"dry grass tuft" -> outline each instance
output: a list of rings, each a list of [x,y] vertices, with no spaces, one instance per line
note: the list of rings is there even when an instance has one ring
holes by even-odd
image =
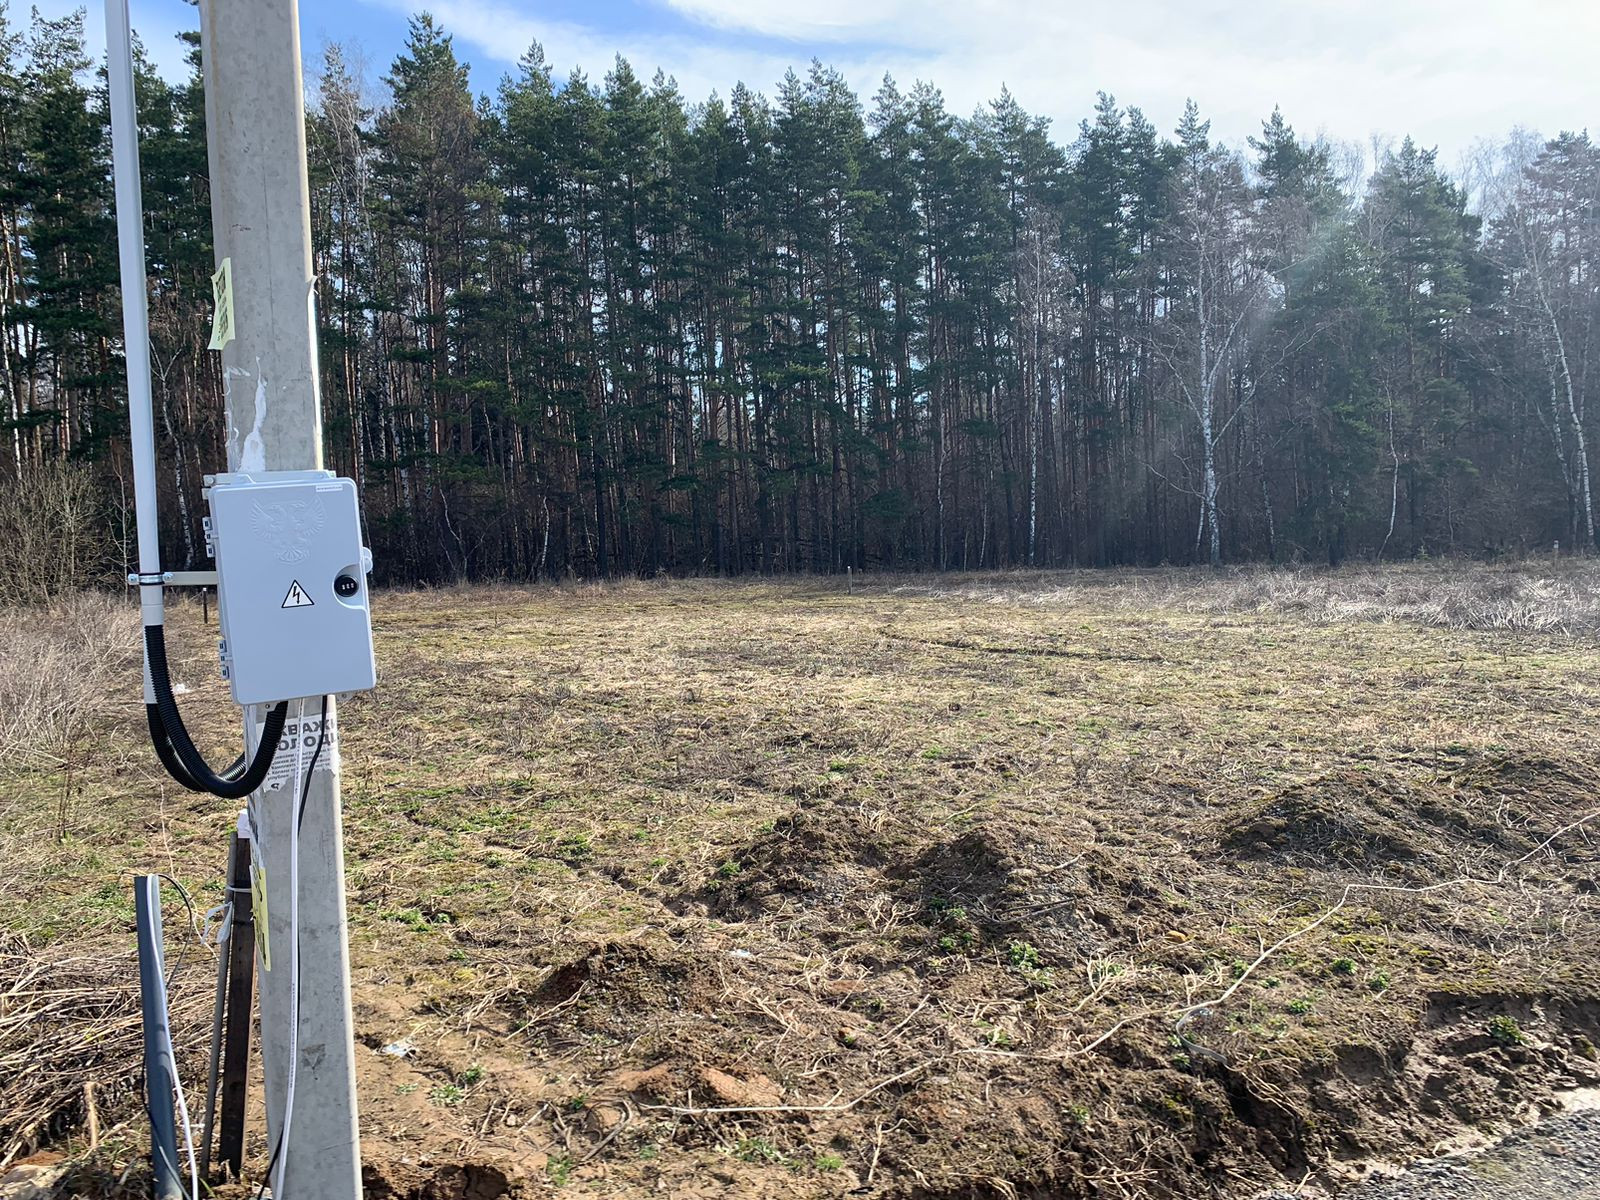
[[[1444,628],[1572,634],[1600,632],[1600,565],[1587,561],[1551,564],[1549,570],[1508,570],[1471,564],[1339,571],[1251,571],[1207,590],[1202,599],[1184,605],[1188,610],[1291,614],[1323,624],[1348,621],[1405,621]]]
[[[55,769],[67,764],[105,706],[106,698],[125,684],[129,672],[139,672],[138,612],[119,597],[86,591],[60,600],[46,609],[0,609],[0,760],[12,767]]]
[[[1087,604],[1125,611],[1160,609],[1193,613],[1284,615],[1319,624],[1359,621],[1398,621],[1443,628],[1576,635],[1600,633],[1600,563],[1590,559],[1565,559],[1507,566],[1460,561],[1398,565],[1347,567],[1336,571],[1298,567],[1240,567],[1217,573],[1197,569],[1049,572],[947,577],[933,583],[897,579],[889,585],[898,593],[1002,603],[1068,607]]]

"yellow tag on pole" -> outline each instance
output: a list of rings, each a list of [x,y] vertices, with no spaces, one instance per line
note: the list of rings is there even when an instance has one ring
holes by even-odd
[[[251,898],[257,951],[263,972],[271,971],[266,871],[265,866],[252,862],[250,874]]]
[[[214,298],[214,313],[212,333],[208,348],[214,350],[220,350],[235,337],[233,321],[234,305],[231,275],[231,258],[224,258],[216,272],[211,278]]]

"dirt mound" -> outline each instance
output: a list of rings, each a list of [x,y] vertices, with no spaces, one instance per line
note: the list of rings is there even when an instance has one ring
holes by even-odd
[[[987,826],[929,847],[909,862],[899,865],[894,875],[911,886],[925,901],[933,903],[966,903],[978,910],[991,911],[1020,896],[1022,888],[1017,875],[1019,869],[1026,871],[1026,851],[1008,842],[1005,830]]]
[[[371,1200],[499,1200],[503,1197],[529,1194],[521,1189],[514,1189],[512,1180],[499,1167],[485,1163],[448,1164],[435,1167],[424,1167],[409,1161],[385,1158],[367,1160],[363,1165],[363,1194]]]
[[[1068,961],[1094,953],[1098,936],[1087,916],[1093,909],[1093,890],[1076,861],[1066,868],[1061,861],[1070,857],[1060,844],[1042,841],[1034,830],[997,820],[947,841],[936,843],[891,865],[887,873],[898,895],[915,908],[936,936],[938,945],[949,948],[953,937],[956,947],[973,956],[990,949],[1006,955],[1015,942],[1018,954],[1031,955],[1024,945]]]
[[[706,1009],[714,1003],[717,983],[704,958],[683,952],[661,939],[620,939],[582,949],[578,955],[555,967],[538,987],[530,993],[514,993],[499,1001],[513,1023],[557,1042],[592,1034],[635,1033],[674,1011]]]
[[[853,806],[824,804],[802,807],[776,821],[771,828],[725,859],[693,895],[710,910],[724,917],[749,918],[793,905],[838,907],[858,892],[872,887],[880,869],[896,853],[893,838]]]
[[[805,933],[829,946],[858,942],[861,928],[888,923],[910,961],[953,954],[976,960],[992,954],[1007,955],[1014,940],[1049,951],[1058,959],[1075,960],[1099,953],[1108,927],[1114,927],[1129,890],[1143,892],[1127,865],[1106,849],[1074,846],[1060,830],[1038,826],[1019,816],[996,817],[955,837],[929,843],[926,832],[894,817],[868,818],[856,807],[822,804],[800,808],[724,860],[699,887],[679,899],[676,911],[747,923],[752,931],[770,920],[803,915]],[[861,950],[864,960],[878,961],[877,951]],[[1115,895],[1107,902],[1103,892],[1113,879]]]
[[[1549,810],[1554,802],[1571,801],[1594,803],[1600,796],[1600,779],[1589,764],[1575,756],[1498,754],[1469,755],[1464,766],[1447,777],[1451,786],[1466,793],[1495,797],[1508,802],[1518,803],[1533,811]]]
[[[1265,859],[1292,866],[1336,867],[1424,874],[1476,860],[1505,860],[1533,850],[1600,795],[1600,783],[1580,760],[1550,757],[1469,754],[1464,765],[1412,783],[1390,774],[1361,770],[1343,770],[1290,786],[1231,813],[1218,827],[1220,846],[1249,858]]]
[[[1384,867],[1426,858],[1430,849],[1417,823],[1418,799],[1398,782],[1358,772],[1343,772],[1289,787],[1226,819],[1221,828],[1222,846],[1249,856],[1268,857],[1294,865]]]

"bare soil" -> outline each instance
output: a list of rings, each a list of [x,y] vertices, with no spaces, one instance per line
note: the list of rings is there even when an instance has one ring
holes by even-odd
[[[544,1195],[1185,1197],[1348,1186],[1376,1160],[1421,1157],[1454,1138],[1510,1128],[1563,1091],[1600,1085],[1600,967],[1594,958],[1600,854],[1585,818],[1599,808],[1600,643],[1580,618],[1552,621],[1493,602],[1542,593],[1498,574],[1460,612],[1512,614],[1499,622],[1340,609],[1338,575],[1290,589],[1151,573],[761,584],[701,582],[558,588],[480,588],[379,596],[380,690],[341,709],[362,1128],[370,1196],[438,1200]],[[163,786],[141,740],[135,672],[70,767],[0,773],[0,847],[10,884],[0,918],[41,963],[95,952],[132,970],[128,872],[160,868],[215,904],[232,807]],[[79,1103],[30,1136],[76,1164],[61,1194],[112,1195],[141,1138],[127,1063],[98,1079],[102,1144],[87,1154]],[[197,610],[182,611],[187,710],[229,723]],[[201,1070],[205,1003],[189,1003],[178,1026]],[[197,950],[178,987],[208,1000],[211,965]],[[1407,597],[1429,588],[1396,572]]]

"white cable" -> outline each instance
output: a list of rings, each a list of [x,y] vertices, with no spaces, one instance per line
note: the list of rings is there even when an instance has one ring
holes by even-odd
[[[167,1026],[166,1051],[169,1063],[169,1072],[175,1096],[176,1104],[181,1117],[190,1176],[190,1200],[199,1200],[199,1189],[200,1175],[196,1158],[195,1142],[190,1116],[176,1063],[169,1022]]]
[[[290,794],[289,899],[289,984],[290,1006],[288,1045],[288,1066],[283,1113],[279,1134],[279,1160],[276,1180],[272,1189],[273,1200],[284,1200],[283,1184],[288,1161],[298,1053],[299,983],[298,893],[299,889],[299,807],[301,798],[305,736],[305,700],[302,696],[298,703],[294,784]]]

